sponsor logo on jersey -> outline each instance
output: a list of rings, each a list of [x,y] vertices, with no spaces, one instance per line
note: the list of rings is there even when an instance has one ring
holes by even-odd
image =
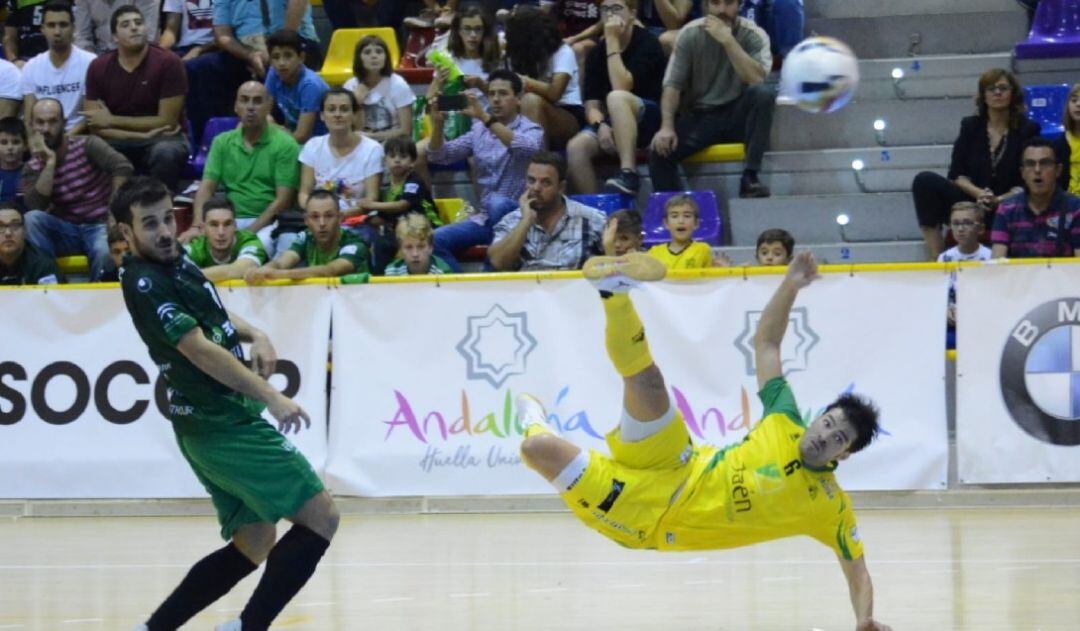
[[[137,290],[142,293],[149,292],[152,288],[152,281],[146,277],[142,277],[137,281],[136,286]]]

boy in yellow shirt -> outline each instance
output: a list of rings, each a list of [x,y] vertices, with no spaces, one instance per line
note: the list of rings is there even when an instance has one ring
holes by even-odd
[[[649,249],[648,254],[663,263],[667,269],[696,269],[714,267],[714,259],[711,247],[706,243],[693,240],[693,234],[700,223],[700,207],[690,194],[679,194],[673,196],[666,201],[664,208],[664,224],[671,236],[671,242],[656,245]]]

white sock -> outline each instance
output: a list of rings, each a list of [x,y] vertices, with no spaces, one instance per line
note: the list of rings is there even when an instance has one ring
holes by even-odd
[[[632,417],[624,409],[620,423],[620,439],[626,443],[638,442],[658,433],[668,426],[675,419],[677,411],[672,403],[667,412],[658,419],[649,421],[640,421]]]
[[[583,476],[589,464],[589,454],[584,450],[580,450],[577,454],[551,482],[557,491],[561,494],[571,490]]]

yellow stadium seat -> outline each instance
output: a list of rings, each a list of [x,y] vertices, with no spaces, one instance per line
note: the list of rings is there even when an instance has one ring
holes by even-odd
[[[78,255],[77,256],[57,257],[56,262],[62,273],[66,275],[75,274],[89,274],[89,266],[87,256]]]
[[[444,224],[450,224],[455,222],[455,218],[457,214],[464,206],[464,200],[460,198],[444,198],[440,199],[433,199],[439,215]]]
[[[338,87],[353,76],[353,63],[356,44],[365,36],[374,35],[381,37],[386,43],[390,51],[391,68],[396,68],[400,59],[400,50],[395,32],[392,28],[384,27],[372,28],[337,29],[333,33],[322,68],[319,74],[331,87]]]
[[[728,162],[743,161],[745,158],[745,145],[738,143],[732,144],[720,144],[712,145],[686,158],[684,162],[691,163],[718,162]]]

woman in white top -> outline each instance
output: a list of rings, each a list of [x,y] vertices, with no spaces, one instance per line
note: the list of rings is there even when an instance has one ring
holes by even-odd
[[[585,124],[585,114],[581,95],[577,59],[571,47],[562,42],[554,17],[530,5],[518,5],[506,22],[506,52],[509,68],[521,76],[525,92],[521,100],[521,113],[541,125],[550,148],[562,148]]]
[[[331,190],[339,196],[342,212],[346,218],[365,214],[368,203],[378,200],[383,168],[383,150],[381,144],[354,130],[354,123],[360,104],[352,92],[342,88],[328,90],[322,97],[320,116],[329,131],[327,135],[312,137],[303,147],[299,157],[301,164],[301,178],[298,200],[301,208],[305,207],[309,197],[314,189]]]
[[[370,35],[362,38],[356,45],[353,66],[354,76],[344,84],[344,88],[351,91],[363,106],[363,118],[362,129],[368,137],[379,142],[396,135],[412,136],[412,107],[416,97],[403,77],[392,72],[390,53],[385,42],[378,36]]]

